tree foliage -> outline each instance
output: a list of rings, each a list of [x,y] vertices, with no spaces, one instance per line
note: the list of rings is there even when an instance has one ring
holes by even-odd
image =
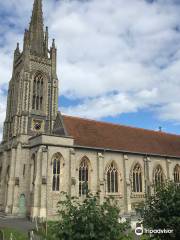
[[[167,234],[154,234],[154,236],[152,236],[152,239],[159,239],[166,240],[180,239],[180,185],[171,182],[167,182],[167,183],[158,188],[155,194],[151,196],[148,196],[145,203],[142,211],[141,214],[144,220],[144,227],[148,228],[149,229],[166,229],[173,230],[172,234],[165,233]]]
[[[72,198],[66,195],[64,200],[59,202],[59,220],[56,224],[54,234],[55,232],[55,240],[101,240],[99,239],[107,240],[122,240],[129,239],[128,236],[126,238],[126,232],[128,228],[128,223],[120,223],[119,215],[120,211],[118,206],[114,200],[107,198],[103,204],[100,204],[98,197],[93,196],[90,193],[81,204],[77,198]]]

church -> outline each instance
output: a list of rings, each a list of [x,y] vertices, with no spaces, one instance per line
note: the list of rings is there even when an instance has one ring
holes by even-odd
[[[42,0],[34,0],[32,15],[29,27],[24,33],[23,51],[21,51],[18,43],[14,53],[12,76],[9,84],[6,116],[3,131],[3,138],[0,148],[0,212],[8,215],[25,217],[54,219],[57,215],[57,204],[60,199],[61,191],[66,192],[71,196],[77,196],[81,202],[86,196],[87,190],[98,195],[101,201],[108,196],[114,196],[118,201],[122,214],[131,214],[139,202],[143,201],[146,194],[153,194],[157,186],[169,179],[180,184],[180,135],[170,134],[160,131],[155,131],[86,119],[63,115],[58,110],[58,88],[59,82],[57,74],[57,52],[55,40],[49,45],[48,27],[44,28],[42,5]]]

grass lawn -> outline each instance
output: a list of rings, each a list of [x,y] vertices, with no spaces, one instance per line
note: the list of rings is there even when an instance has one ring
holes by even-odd
[[[56,222],[49,221],[48,224],[47,233],[47,237],[46,234],[46,223],[41,224],[39,227],[39,231],[35,233],[38,235],[42,237],[42,238],[46,238],[46,240],[50,240],[54,239],[54,227],[53,227]]]
[[[3,230],[3,231],[5,235],[5,239],[9,240],[12,235],[14,237],[11,239],[20,240],[28,240],[28,238],[25,233],[23,233],[14,229],[4,228],[0,229]]]

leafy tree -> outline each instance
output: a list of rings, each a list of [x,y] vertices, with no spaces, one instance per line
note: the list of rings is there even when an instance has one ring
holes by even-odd
[[[180,239],[180,185],[178,185],[172,182],[168,182],[158,188],[154,195],[150,196],[148,196],[144,204],[144,206],[141,212],[142,218],[143,216],[144,227],[150,229],[167,229],[174,230],[172,234],[165,233],[167,234],[154,234],[151,239],[159,239],[166,240]]]
[[[71,198],[70,196],[66,195],[64,200],[59,202],[59,220],[56,224],[54,230],[54,239],[58,240],[101,240],[99,239],[108,240],[126,240],[130,239],[127,235],[128,223],[120,223],[119,213],[120,213],[119,207],[113,199],[107,198],[101,205],[99,202],[99,198],[88,194],[85,200],[81,204],[77,198]]]

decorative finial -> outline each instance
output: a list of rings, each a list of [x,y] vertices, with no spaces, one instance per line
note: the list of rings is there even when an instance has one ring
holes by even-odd
[[[15,53],[16,56],[20,55],[19,42],[17,42],[17,45],[14,53]]]
[[[52,43],[52,47],[55,48],[55,39],[53,39]]]
[[[19,42],[17,42],[17,46],[16,49],[19,50]]]

